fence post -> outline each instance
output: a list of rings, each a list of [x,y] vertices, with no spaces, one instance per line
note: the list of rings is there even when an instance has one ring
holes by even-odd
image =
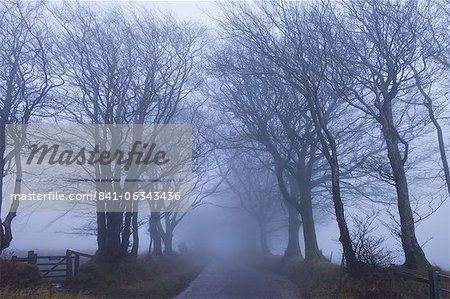
[[[37,262],[37,254],[34,253],[34,251],[28,251],[28,257],[27,255],[28,263],[29,264],[36,264]]]
[[[430,294],[430,298],[435,298],[439,299],[441,298],[439,282],[439,275],[437,271],[428,271],[429,280]]]
[[[70,282],[72,279],[72,259],[71,252],[72,251],[68,250],[66,252],[66,282]]]

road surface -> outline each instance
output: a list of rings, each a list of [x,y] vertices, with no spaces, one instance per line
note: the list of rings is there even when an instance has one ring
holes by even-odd
[[[293,283],[282,276],[266,272],[263,270],[250,267],[235,259],[216,259],[207,266],[193,282],[180,294],[175,299],[202,298],[298,298],[298,290]]]

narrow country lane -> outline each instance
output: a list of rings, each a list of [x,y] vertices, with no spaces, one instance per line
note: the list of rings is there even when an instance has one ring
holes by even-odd
[[[279,275],[266,272],[263,270],[250,267],[238,260],[229,258],[217,259],[210,263],[203,271],[176,299],[199,298],[298,298],[298,290],[291,281]]]

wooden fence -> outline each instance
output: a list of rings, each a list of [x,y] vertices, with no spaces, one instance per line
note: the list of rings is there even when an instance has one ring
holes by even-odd
[[[65,255],[45,256],[39,256],[33,251],[28,251],[28,254],[26,258],[20,258],[16,256],[12,256],[12,261],[27,263],[36,265],[41,273],[43,278],[53,283],[65,284],[71,281],[78,273],[80,265],[80,257],[92,258],[92,255],[87,254],[71,250],[67,250]]]
[[[438,271],[431,271],[425,272],[413,270],[408,269],[392,265],[389,267],[391,278],[391,290],[393,289],[393,285],[395,282],[395,276],[399,275],[405,278],[419,282],[428,284],[430,292],[430,298],[450,298],[450,276],[449,276]]]

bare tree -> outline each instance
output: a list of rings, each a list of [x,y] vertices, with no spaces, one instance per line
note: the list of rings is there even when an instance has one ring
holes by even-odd
[[[340,230],[340,239],[348,267],[352,273],[357,267],[357,263],[345,217],[340,185],[341,181],[340,165],[338,156],[336,136],[332,129],[333,119],[332,115],[337,115],[345,109],[326,87],[324,75],[328,67],[326,60],[326,50],[329,45],[323,34],[322,28],[330,30],[331,26],[324,18],[324,12],[327,7],[309,3],[291,3],[287,1],[264,3],[259,3],[255,6],[230,1],[229,5],[224,7],[224,16],[221,22],[222,27],[227,35],[234,38],[245,48],[269,61],[278,68],[277,74],[294,89],[300,95],[308,110],[309,116],[313,124],[314,132],[319,143],[321,152],[325,158],[331,170],[332,194],[336,219]]]
[[[343,16],[339,16],[340,20],[340,31],[334,41],[336,46],[332,51],[332,56],[337,62],[333,64],[333,69],[337,70],[333,76],[340,84],[338,94],[353,107],[360,110],[377,122],[381,129],[382,135],[387,147],[387,154],[396,188],[401,227],[401,238],[406,259],[405,265],[412,268],[426,268],[430,266],[417,240],[414,227],[415,223],[411,206],[405,167],[409,152],[409,141],[418,125],[414,122],[420,120],[409,116],[415,114],[409,97],[411,89],[414,85],[415,76],[410,65],[416,65],[420,58],[418,37],[422,35],[424,28],[424,19],[420,17],[419,7],[416,2],[403,3],[399,1],[387,1],[357,0],[342,4],[344,8]]]
[[[322,258],[318,247],[312,208],[312,196],[311,192],[321,179],[314,177],[318,172],[316,168],[320,168],[320,155],[318,155],[312,122],[306,113],[307,109],[298,99],[298,95],[282,83],[276,75],[268,73],[264,74],[264,63],[271,63],[240,48],[238,44],[234,44],[219,52],[214,60],[214,72],[218,79],[221,90],[215,94],[215,101],[222,111],[226,111],[244,126],[244,134],[236,132],[242,136],[251,140],[259,146],[261,150],[268,152],[272,158],[279,187],[285,200],[301,214],[305,239],[305,257],[309,260]],[[298,191],[293,194],[288,190],[292,184],[298,185],[293,188]],[[288,177],[293,177],[295,181],[289,182]],[[298,231],[299,225],[294,225],[294,218],[292,225],[296,226]],[[291,236],[299,234],[293,231]],[[299,250],[295,250],[295,254],[300,254]],[[239,50],[230,51],[231,47]]]
[[[12,158],[12,163],[15,163],[17,180],[15,189],[20,188],[20,164],[17,159],[13,159],[14,152],[6,152],[6,124],[27,124],[32,120],[38,121],[41,117],[53,109],[46,109],[52,106],[50,92],[63,83],[57,73],[53,62],[54,56],[54,37],[52,32],[48,27],[45,20],[47,14],[42,2],[13,1],[9,2],[3,1],[0,4],[0,110],[0,166],[1,170],[0,189],[0,215],[3,199],[3,190],[4,176],[8,174],[6,165]],[[17,212],[18,204],[12,204],[11,209],[2,223],[0,233],[0,252],[9,247],[12,240],[12,232],[11,223]],[[16,151],[15,156],[20,154]]]
[[[56,13],[63,29],[62,46],[62,65],[67,68],[67,80],[70,86],[69,94],[71,99],[71,117],[80,123],[107,124],[166,124],[172,122],[181,108],[183,103],[202,82],[195,75],[196,64],[202,47],[203,37],[203,29],[191,24],[182,24],[167,16],[155,16],[149,13],[143,14],[128,14],[122,10],[97,12],[93,9],[78,4],[71,7],[65,7]],[[123,256],[127,251],[131,234],[132,222],[136,222],[137,213],[127,212],[98,212],[97,217],[97,238],[99,252],[103,252],[108,256]],[[117,173],[118,169],[107,169],[107,173]],[[117,184],[112,184],[111,188],[122,188]]]
[[[287,215],[286,210],[283,205],[283,199],[278,187],[276,176],[265,159],[254,159],[258,153],[251,152],[235,153],[228,160],[227,164],[230,169],[223,177],[227,184],[239,200],[240,206],[257,224],[260,243],[260,249],[262,254],[270,254],[269,238],[271,234],[287,226]],[[298,211],[295,214],[298,219]],[[298,228],[296,232],[298,237]],[[299,244],[297,238],[297,245]]]
[[[450,173],[443,130],[439,118],[448,108],[447,100],[435,90],[439,90],[439,86],[446,85],[444,80],[440,79],[447,77],[450,71],[450,64],[449,60],[450,54],[450,45],[449,40],[448,29],[450,10],[450,2],[430,1],[424,1],[420,7],[420,16],[423,20],[423,29],[420,36],[418,36],[421,52],[421,62],[419,66],[412,64],[411,69],[414,74],[417,89],[423,98],[423,102],[417,104],[422,104],[425,108],[432,123],[435,128],[436,132],[442,166],[448,194],[450,195]]]
[[[192,175],[190,180],[192,189],[191,198],[191,208],[192,210],[200,207],[205,204],[206,199],[217,192],[222,182],[215,171],[215,163],[213,156],[215,145],[210,142],[211,131],[209,127],[208,113],[205,110],[205,99],[202,92],[198,92],[195,97],[191,98],[174,119],[175,122],[191,124],[192,128]],[[153,253],[160,256],[163,252],[159,250],[159,242],[158,238],[162,240],[164,244],[164,254],[173,254],[173,239],[175,230],[188,214],[188,212],[170,212],[170,206],[163,212],[158,214],[153,212],[149,219],[149,230],[151,234],[155,239],[150,241],[149,248],[149,253]]]

